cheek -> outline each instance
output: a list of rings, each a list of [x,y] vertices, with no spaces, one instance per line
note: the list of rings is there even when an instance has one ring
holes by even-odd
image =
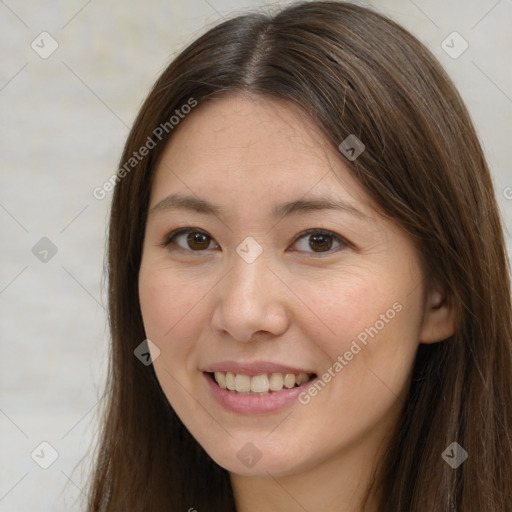
[[[308,281],[301,283],[295,289],[296,294],[306,307],[304,311],[308,315],[301,315],[303,328],[309,332],[315,344],[322,344],[325,352],[333,359],[350,347],[351,341],[359,337],[364,342],[365,331],[378,321],[381,328],[380,315],[389,311],[388,317],[396,316],[392,305],[401,297],[384,279],[377,277],[383,274],[382,270],[373,272],[366,268],[365,272],[338,272],[330,275],[330,279],[318,280],[314,282]]]
[[[325,364],[323,378],[334,389],[341,402],[357,404],[359,400],[384,394],[398,395],[405,387],[411,370],[418,344],[418,331],[421,319],[421,304],[420,289],[411,293],[409,276],[400,276],[385,272],[380,271],[346,275],[324,284],[322,293],[313,287],[303,288],[302,293],[314,305],[315,321],[307,327],[310,337],[323,352]]]
[[[200,312],[199,304],[205,293],[203,284],[200,280],[196,282],[190,278],[181,280],[177,274],[163,268],[159,269],[154,266],[150,269],[142,265],[139,277],[139,293],[142,316],[147,337],[165,346],[173,338],[179,336],[182,341],[187,340],[187,332],[193,331],[198,324],[193,318]]]
[[[205,293],[200,283],[193,283],[190,278],[182,282],[177,274],[164,266],[160,267],[156,264],[146,265],[142,263],[139,275],[139,294],[142,316],[146,335],[160,350],[159,356],[154,362],[154,368],[161,386],[169,401],[178,413],[195,407],[195,403],[188,400],[189,395],[183,393],[182,386],[190,387],[188,382],[197,365],[194,357],[199,331],[205,320],[198,317],[201,313],[200,302]]]

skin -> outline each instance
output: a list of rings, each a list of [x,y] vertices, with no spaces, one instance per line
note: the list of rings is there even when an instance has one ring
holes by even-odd
[[[417,252],[408,236],[395,224],[381,216],[363,188],[354,180],[342,155],[296,105],[280,100],[237,94],[201,103],[175,130],[158,165],[152,189],[139,278],[140,301],[146,335],[161,350],[153,365],[161,386],[179,417],[208,454],[230,474],[238,511],[360,511],[365,486],[399,416],[410,381],[412,365],[419,343],[442,342],[454,332],[453,316],[439,288],[427,293]],[[201,367],[224,360],[280,362],[301,368],[312,368],[320,376],[348,351],[353,341],[398,302],[402,308],[305,406],[297,401],[280,412],[257,415],[241,415],[224,410],[205,387]],[[358,216],[346,211],[315,210],[276,220],[271,214],[271,206],[292,200],[326,196],[348,202],[366,217]],[[195,196],[223,207],[224,217],[179,209],[150,211],[172,192]],[[170,231],[186,226],[208,234],[205,243],[189,246],[186,233],[167,247],[163,245]],[[264,252],[250,265],[235,250],[248,235],[255,239]],[[312,235],[300,235],[311,227],[337,234],[348,243],[327,237],[333,247],[324,253]],[[263,454],[260,460],[249,469],[237,457],[238,451],[249,441]],[[365,510],[377,510],[378,490],[372,494]]]

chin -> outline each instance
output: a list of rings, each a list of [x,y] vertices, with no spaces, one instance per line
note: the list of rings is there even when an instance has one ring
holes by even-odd
[[[297,454],[289,453],[285,450],[276,450],[266,445],[263,440],[261,442],[255,441],[254,443],[245,440],[238,443],[235,441],[229,446],[224,445],[222,450],[206,451],[209,455],[217,464],[231,473],[245,476],[268,477],[269,473],[274,477],[280,477],[294,474],[304,469],[305,462],[298,459]]]

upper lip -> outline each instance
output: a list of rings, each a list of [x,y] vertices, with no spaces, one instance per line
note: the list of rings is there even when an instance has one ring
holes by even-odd
[[[207,366],[202,370],[205,372],[228,372],[252,376],[275,373],[287,373],[298,374],[300,373],[313,374],[314,372],[308,369],[289,366],[278,363],[264,361],[246,362],[224,361],[222,362],[214,363]]]

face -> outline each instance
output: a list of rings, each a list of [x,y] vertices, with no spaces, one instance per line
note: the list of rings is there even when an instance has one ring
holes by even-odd
[[[357,453],[364,457],[374,452],[396,421],[408,386],[414,357],[422,335],[435,332],[425,321],[424,281],[417,254],[410,240],[397,226],[380,216],[364,190],[353,178],[343,157],[301,111],[290,103],[260,97],[236,95],[205,102],[182,121],[162,155],[152,188],[139,279],[140,302],[146,334],[153,344],[155,373],[168,400],[189,431],[219,465],[239,475],[289,475]]]

